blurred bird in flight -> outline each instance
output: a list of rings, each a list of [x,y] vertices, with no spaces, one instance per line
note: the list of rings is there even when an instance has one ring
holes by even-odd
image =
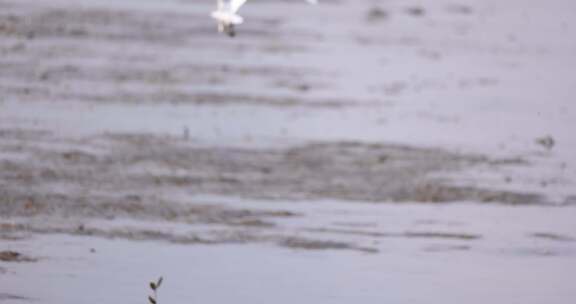
[[[231,37],[235,37],[235,26],[243,23],[244,19],[239,15],[237,13],[240,8],[247,0],[217,0],[217,9],[210,14],[217,22],[219,32],[224,33]],[[305,0],[311,4],[317,4],[318,0]]]

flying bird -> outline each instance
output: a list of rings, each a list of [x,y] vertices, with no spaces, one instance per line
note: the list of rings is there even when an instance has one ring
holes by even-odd
[[[217,0],[217,9],[211,13],[212,18],[213,18],[217,21],[218,29],[219,33],[224,33],[231,37],[235,37],[235,26],[243,23],[244,18],[237,14],[241,6],[248,0]],[[305,0],[311,4],[317,4],[317,0]]]

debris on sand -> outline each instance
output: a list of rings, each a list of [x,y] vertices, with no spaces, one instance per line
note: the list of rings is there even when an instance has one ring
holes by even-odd
[[[17,295],[6,293],[0,293],[0,301],[8,300],[33,300],[29,298]],[[0,272],[1,274],[1,269]]]
[[[451,13],[465,15],[469,15],[473,13],[473,9],[469,6],[462,4],[453,4],[446,7],[446,10]]]
[[[7,262],[33,262],[37,260],[24,255],[18,252],[12,251],[0,251],[0,261]]]
[[[388,18],[389,17],[389,13],[383,9],[379,7],[375,6],[377,7],[373,7],[367,12],[366,16],[366,20],[369,22],[377,22],[382,21]]]
[[[405,10],[405,12],[409,15],[416,17],[420,17],[425,15],[425,9],[421,7],[417,6],[412,6],[414,7],[407,7]]]
[[[295,237],[289,237],[279,242],[279,245],[284,247],[296,249],[311,250],[356,250],[369,253],[376,253],[379,251],[375,248],[359,247],[355,245],[349,243],[337,241],[323,240],[317,240]]]
[[[540,137],[535,139],[535,143],[545,148],[547,149],[545,150],[550,150],[554,147],[556,142],[554,138],[551,136],[549,135],[545,135],[547,136]]]
[[[545,239],[554,241],[565,242],[575,242],[576,240],[576,239],[570,236],[555,233],[543,232],[536,232],[538,233],[533,233],[529,235],[534,238]]]
[[[467,245],[462,245],[442,244],[433,244],[423,248],[424,251],[429,252],[436,252],[457,251],[467,251],[471,249],[471,247]]]
[[[477,234],[459,233],[434,232],[406,232],[402,235],[409,238],[434,238],[447,239],[470,240],[475,240],[480,239],[483,237]]]
[[[388,238],[394,237],[409,238],[438,239],[444,239],[468,241],[477,240],[482,238],[482,235],[478,234],[464,233],[438,232],[429,232],[425,231],[419,232],[415,231],[397,232],[361,231],[363,230],[336,229],[332,228],[310,228],[306,230],[310,232],[329,233],[351,235],[357,235],[373,237]]]

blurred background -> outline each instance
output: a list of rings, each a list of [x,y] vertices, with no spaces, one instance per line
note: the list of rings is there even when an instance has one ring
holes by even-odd
[[[576,277],[576,105],[576,3],[568,0],[437,0],[433,1],[365,0],[325,0],[315,6],[299,0],[249,0],[238,12],[246,21],[236,28],[236,38],[220,34],[210,14],[216,7],[216,1],[166,0],[0,0],[0,301],[58,303],[144,302],[149,293],[147,282],[165,276],[158,301],[168,303],[319,303],[573,303],[576,297],[573,281]]]

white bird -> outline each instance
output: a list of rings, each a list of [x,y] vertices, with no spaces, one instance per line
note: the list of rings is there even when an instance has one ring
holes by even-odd
[[[240,8],[247,0],[217,0],[217,9],[211,13],[212,18],[216,19],[218,26],[218,31],[225,33],[231,37],[235,37],[235,26],[243,23],[244,19],[239,15],[237,13]],[[311,4],[317,4],[317,0],[305,0]]]

